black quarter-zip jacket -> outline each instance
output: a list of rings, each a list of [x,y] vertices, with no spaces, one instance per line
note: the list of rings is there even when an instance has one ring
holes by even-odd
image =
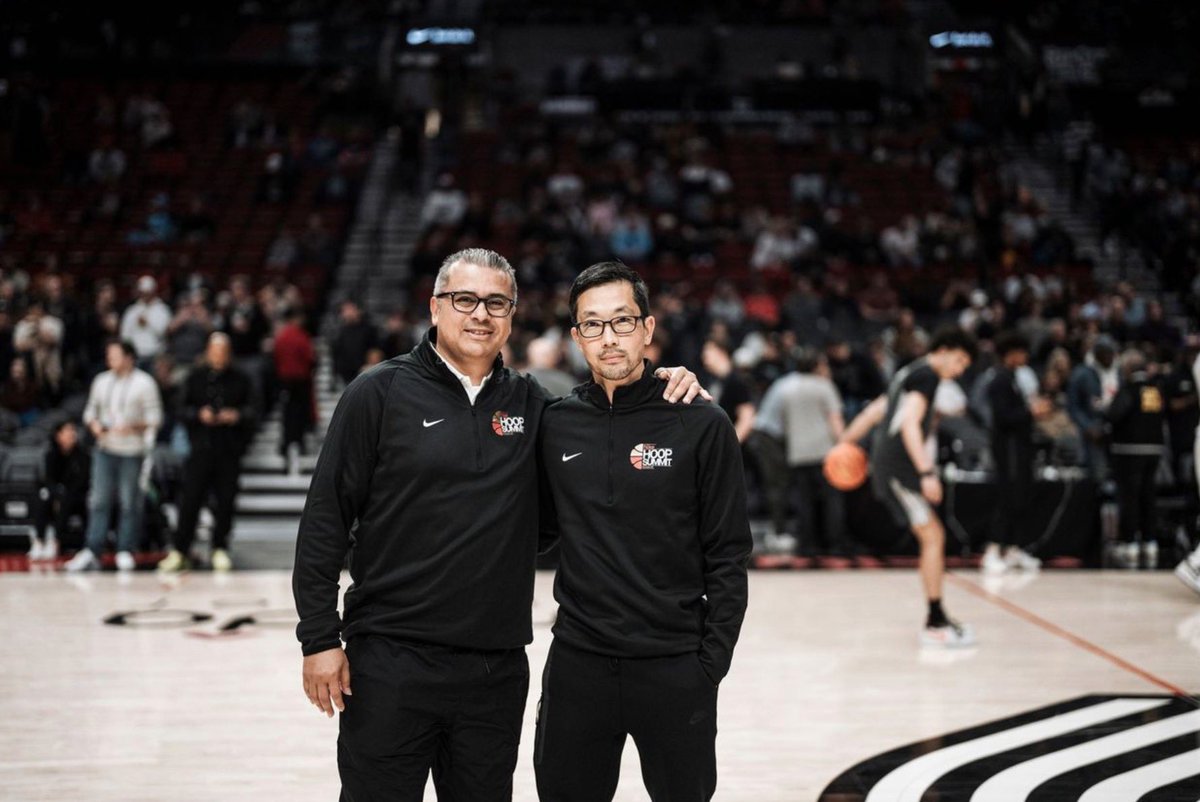
[[[545,520],[559,535],[560,562],[554,588],[559,607],[553,635],[574,647],[613,657],[637,658],[696,653],[711,680],[718,683],[728,671],[748,603],[746,566],[752,543],[747,516],[741,452],[732,424],[720,408],[698,399],[690,405],[669,403],[662,398],[665,382],[654,377],[648,364],[641,380],[616,389],[611,405],[603,388],[592,381],[576,388],[572,395],[550,406],[543,421],[540,450],[554,518]]]
[[[240,456],[256,425],[256,409],[253,386],[249,377],[235,366],[218,371],[206,365],[194,370],[189,374],[183,386],[178,409],[178,417],[186,425],[193,450],[222,452],[234,460]],[[199,422],[199,410],[206,405],[217,411],[228,408],[237,409],[240,415],[239,424],[232,426],[206,426]]]
[[[531,608],[538,537],[538,482],[535,443],[547,398],[537,382],[497,363],[473,406],[461,384],[435,352],[436,330],[432,331],[412,352],[389,360],[352,381],[339,401],[316,466],[299,528],[293,586],[300,622],[296,632],[306,655],[332,648],[357,635],[378,634],[417,642],[480,650],[517,648],[532,641]],[[338,577],[349,548],[352,584],[344,599],[344,621],[337,615]]]

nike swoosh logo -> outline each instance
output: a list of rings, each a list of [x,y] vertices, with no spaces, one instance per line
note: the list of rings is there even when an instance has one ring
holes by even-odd
[[[423,426],[426,428],[436,425],[444,421],[446,419],[440,419],[433,421],[423,420]]]
[[[562,462],[568,462],[573,459],[581,455],[583,452],[578,452],[568,456],[565,452],[562,456]]]

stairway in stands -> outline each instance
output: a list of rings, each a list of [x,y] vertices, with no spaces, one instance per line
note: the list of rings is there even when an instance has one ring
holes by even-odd
[[[291,566],[298,526],[318,453],[339,395],[331,386],[332,368],[328,349],[323,341],[318,341],[318,366],[316,376],[318,420],[313,432],[306,440],[306,454],[300,458],[299,473],[288,474],[286,462],[279,452],[282,430],[280,409],[272,411],[261,426],[242,461],[242,472],[234,522],[232,548],[236,565],[240,568],[283,568]]]
[[[319,449],[341,392],[334,385],[328,342],[336,330],[337,302],[346,297],[359,298],[376,326],[393,307],[403,304],[402,288],[419,229],[419,201],[403,195],[390,195],[388,188],[395,165],[396,142],[390,138],[378,143],[364,182],[361,198],[325,316],[321,322],[321,337],[317,340],[318,364],[316,379],[318,421],[296,475],[288,475],[285,460],[279,454],[282,425],[278,409],[272,412],[261,427],[244,458],[231,547],[238,568],[291,568],[297,530]]]

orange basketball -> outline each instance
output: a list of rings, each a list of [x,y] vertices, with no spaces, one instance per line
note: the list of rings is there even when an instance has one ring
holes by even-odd
[[[841,443],[836,445],[827,453],[823,465],[823,473],[828,482],[836,489],[844,491],[854,490],[863,484],[868,474],[868,461],[866,452],[855,443]]]

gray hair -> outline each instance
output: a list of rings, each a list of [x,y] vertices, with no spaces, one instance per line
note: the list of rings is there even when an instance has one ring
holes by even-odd
[[[483,248],[466,248],[451,254],[444,260],[436,276],[434,286],[434,295],[443,292],[448,282],[449,274],[453,266],[461,262],[499,271],[507,275],[511,283],[513,300],[517,300],[517,281],[515,271],[506,258],[494,251]]]

